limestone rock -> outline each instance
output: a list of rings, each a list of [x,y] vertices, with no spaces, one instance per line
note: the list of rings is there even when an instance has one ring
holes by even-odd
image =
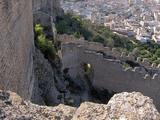
[[[126,92],[122,92],[124,93],[117,94],[112,97],[108,103],[107,106],[109,117],[110,119],[115,120],[160,120],[159,114],[154,105],[152,99],[146,96],[143,96],[141,93],[137,92],[128,93]]]
[[[98,104],[89,102],[85,102],[81,104],[81,105],[78,109],[73,107],[68,106],[61,104],[57,106],[53,107],[41,106],[33,104],[30,102],[25,101],[20,98],[16,93],[8,92],[4,94],[4,92],[0,91],[0,120],[160,120],[158,112],[153,104],[152,100],[148,97],[144,96],[140,93],[137,92],[129,93],[126,92],[114,95],[111,99],[107,105],[103,104]]]
[[[72,117],[75,112],[76,108],[71,107],[64,105],[61,104],[55,107],[40,106],[38,105],[32,104],[31,102],[23,101],[16,93],[8,92],[4,94],[1,90],[0,93],[0,120],[71,120]],[[10,103],[8,102],[9,100],[10,102]]]
[[[40,23],[44,26],[48,26],[50,22],[50,16],[52,16],[53,20],[55,20],[57,16],[61,16],[63,14],[63,10],[60,7],[60,1],[58,0],[32,0],[33,7],[34,23]]]
[[[15,92],[25,99],[29,99],[30,100],[32,95],[35,90],[38,86],[37,85],[35,89],[33,86],[36,81],[34,81],[33,63],[34,43],[33,21],[33,14],[35,9],[43,9],[45,13],[46,12],[50,12],[51,15],[51,7],[53,8],[52,15],[54,18],[60,13],[59,10],[59,0],[4,0],[0,0],[0,50],[0,89],[5,90],[10,90]],[[51,84],[49,85],[51,86],[53,85],[53,87],[48,88],[51,90],[47,91],[43,91],[44,94],[44,92],[48,92],[49,96],[53,96],[51,97],[55,99],[49,99],[55,101],[56,101],[57,93],[54,87],[54,83],[53,80],[49,80],[47,79],[45,80],[50,82],[44,84]],[[51,3],[52,1],[53,5],[52,7],[50,3],[50,1]],[[48,74],[43,71],[45,75]],[[32,12],[32,6],[34,8]],[[41,102],[40,97],[39,98],[37,97]],[[37,94],[39,93],[34,93],[34,95]],[[33,1],[33,5],[32,5],[32,1]],[[49,77],[53,77],[52,75]],[[51,72],[47,73],[50,74]]]
[[[73,118],[73,120],[160,120],[160,117],[158,112],[153,104],[153,101],[148,97],[144,96],[140,93],[136,92],[130,93],[125,92],[123,93],[122,93],[114,95],[108,103],[107,105],[102,104],[98,104],[86,102],[81,104],[81,105],[77,110]]]
[[[108,116],[107,105],[101,104],[92,103],[88,102],[84,102],[86,103],[82,103],[81,105],[77,110],[72,120],[108,120]]]
[[[54,79],[55,79],[56,74],[53,69],[51,65],[48,60],[44,58],[44,55],[39,51],[41,50],[35,49],[34,58],[34,71],[35,77],[34,88],[34,92],[32,98],[33,102],[39,104],[43,105],[44,103],[45,105],[44,101],[48,102],[46,104],[50,105],[54,105],[58,103],[59,103],[58,97],[59,93],[56,88]]]
[[[10,90],[16,92],[24,98],[26,99],[30,99],[31,97],[33,86],[33,80],[34,82],[32,71],[33,64],[32,54],[34,50],[34,38],[33,29],[32,0],[0,0],[0,53],[0,89],[5,89]]]

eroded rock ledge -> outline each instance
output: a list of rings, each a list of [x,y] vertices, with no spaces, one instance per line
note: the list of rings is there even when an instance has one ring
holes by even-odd
[[[51,107],[35,105],[30,102],[25,101],[15,93],[11,92],[4,93],[0,90],[0,119],[5,120],[160,120],[160,116],[154,105],[152,100],[148,97],[144,96],[140,93],[139,92],[135,92],[129,93],[125,92],[114,95],[108,103],[107,105],[103,104],[99,104],[87,102],[82,103],[80,107],[76,108],[68,106],[61,104],[55,107]]]

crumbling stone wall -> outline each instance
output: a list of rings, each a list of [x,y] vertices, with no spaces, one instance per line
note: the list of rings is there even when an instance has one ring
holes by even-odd
[[[16,92],[24,98],[29,99],[30,99],[32,92],[33,84],[32,65],[33,59],[32,61],[33,45],[33,28],[32,7],[32,1],[30,0],[0,0],[0,89],[4,89],[11,90]]]
[[[150,96],[154,101],[157,107],[160,108],[160,100],[159,102],[160,95],[159,91],[160,87],[159,85],[160,81],[160,73],[159,66],[151,65],[146,61],[148,60],[139,61],[139,58],[134,58],[131,54],[127,55],[123,53],[119,53],[115,48],[113,49],[103,47],[103,45],[99,43],[89,42],[88,42],[84,40],[75,40],[75,38],[66,36],[64,35],[65,36],[60,36],[58,37],[62,43],[62,54],[61,58],[62,58],[63,69],[67,68],[69,69],[69,73],[72,78],[76,80],[78,76],[78,78],[84,79],[84,73],[83,66],[81,66],[85,63],[89,63],[91,65],[93,74],[90,77],[92,83],[95,88],[103,89],[107,89],[110,91],[118,92],[129,91],[137,91],[141,92],[145,95]],[[124,69],[123,66],[123,62],[127,61],[128,60],[129,60],[139,65],[137,66],[132,68]]]

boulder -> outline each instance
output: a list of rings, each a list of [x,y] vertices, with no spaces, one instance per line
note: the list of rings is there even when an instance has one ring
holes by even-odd
[[[160,120],[160,117],[158,112],[153,103],[152,99],[146,96],[143,96],[141,93],[137,92],[128,93],[126,92],[122,92],[124,93],[115,94],[110,100],[107,105],[101,104],[92,103],[88,102],[82,103],[80,107],[77,110],[73,118],[73,120]]]

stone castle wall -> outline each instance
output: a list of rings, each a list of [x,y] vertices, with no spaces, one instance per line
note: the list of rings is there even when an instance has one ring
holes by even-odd
[[[29,99],[30,99],[32,92],[33,85],[32,72],[33,63],[32,57],[34,40],[33,35],[33,28],[32,7],[32,1],[30,0],[0,0],[0,52],[0,89],[4,89],[11,90],[18,93],[20,95],[24,98]]]
[[[159,91],[160,87],[159,85],[160,81],[160,73],[159,66],[154,65],[150,65],[146,60],[141,61],[134,58],[134,56],[128,55],[123,54],[125,53],[120,53],[115,49],[105,48],[102,44],[98,43],[91,42],[87,42],[82,39],[83,40],[76,40],[72,37],[68,37],[64,35],[65,36],[60,36],[58,37],[62,43],[62,59],[63,69],[68,68],[69,68],[69,73],[72,78],[76,80],[78,78],[83,79],[84,76],[82,66],[84,63],[88,63],[92,66],[93,72],[91,76],[91,81],[94,86],[94,87],[102,89],[107,89],[110,91],[121,92],[126,91],[130,92],[131,91],[137,91],[141,92],[145,95],[150,96],[154,101],[158,108],[160,108],[160,103],[159,101],[160,95]],[[133,68],[124,69],[123,67],[123,63],[128,60],[131,61],[139,65]]]

